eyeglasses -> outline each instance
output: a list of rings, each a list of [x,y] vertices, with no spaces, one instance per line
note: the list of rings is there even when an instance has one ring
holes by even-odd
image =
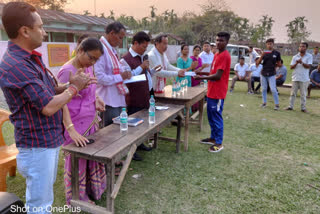
[[[97,62],[99,60],[93,56],[92,56],[87,52],[85,52],[89,59],[89,60],[93,62]]]

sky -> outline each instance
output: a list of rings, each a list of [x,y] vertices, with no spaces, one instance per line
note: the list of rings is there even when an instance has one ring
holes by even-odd
[[[320,29],[317,25],[320,21],[318,9],[320,8],[320,0],[237,0],[225,0],[229,7],[233,11],[239,16],[248,18],[250,22],[256,24],[261,17],[266,14],[272,16],[275,21],[272,31],[273,35],[276,39],[276,42],[287,42],[288,39],[285,25],[298,16],[305,16],[308,21],[307,27],[311,34],[310,39],[320,41]],[[191,11],[199,14],[201,11],[200,4],[205,4],[209,0],[128,0],[96,0],[96,14],[99,15],[102,13],[109,15],[112,9],[115,13],[115,17],[125,14],[139,19],[150,15],[150,6],[154,5],[157,9],[156,13],[159,14],[163,12],[167,9],[174,9],[180,16],[186,11]],[[88,10],[94,15],[94,0],[69,0],[70,2],[66,7],[66,12],[70,12],[83,14],[83,10]]]

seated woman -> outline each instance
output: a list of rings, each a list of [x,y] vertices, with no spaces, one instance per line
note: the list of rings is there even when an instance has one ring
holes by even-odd
[[[104,103],[100,98],[96,96],[96,84],[90,84],[87,88],[80,91],[78,96],[76,96],[67,104],[68,108],[63,112],[63,121],[66,128],[64,135],[66,140],[63,145],[64,147],[74,141],[77,146],[85,147],[88,140],[85,136],[92,134],[97,130],[96,123],[97,117],[96,110],[100,111],[104,111]],[[93,66],[103,53],[103,47],[98,39],[94,38],[87,38],[81,42],[77,50],[77,55],[64,65],[62,67],[58,74],[58,78],[61,83],[66,83],[69,81],[70,73],[74,74],[78,71],[83,72],[83,75],[94,76]],[[100,199],[106,187],[106,177],[104,164],[84,159],[79,159],[79,188],[80,200],[93,203],[89,198],[96,200]],[[70,154],[66,154],[65,159],[65,166],[64,177],[66,201],[69,206],[72,197],[71,185],[71,159]]]
[[[195,69],[197,67],[198,63],[193,61],[190,57],[189,59],[189,46],[185,44],[184,43],[181,47],[181,55],[177,60],[177,67],[181,69],[186,69],[186,71],[191,71]],[[180,82],[185,79],[187,79],[188,83],[188,87],[191,87],[191,77],[189,76],[185,76],[187,77],[177,77],[176,79],[177,83],[178,81]]]

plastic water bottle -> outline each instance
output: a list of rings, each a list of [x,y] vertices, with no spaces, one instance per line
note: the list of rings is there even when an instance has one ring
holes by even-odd
[[[188,79],[187,78],[183,81],[185,81],[185,91],[189,90],[188,89]]]
[[[128,129],[128,115],[126,111],[126,108],[122,108],[122,111],[120,115],[120,131],[127,131]]]
[[[155,100],[153,95],[152,94],[149,100],[150,106],[152,105],[155,106]]]
[[[149,113],[149,124],[154,124],[155,122],[155,105],[152,105],[150,102]]]
[[[175,84],[177,85],[176,88],[176,92],[177,96],[179,96],[181,91],[180,83],[178,82]]]
[[[172,85],[172,97],[176,97],[176,85],[175,80]]]
[[[185,79],[182,79],[181,82],[181,90],[183,94],[185,91]]]
[[[208,81],[206,80],[204,80],[204,86],[206,89],[208,85]]]

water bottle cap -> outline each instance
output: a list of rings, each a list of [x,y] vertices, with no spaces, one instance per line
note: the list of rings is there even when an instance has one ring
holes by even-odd
[[[154,98],[153,94],[152,96],[151,94],[151,98]]]
[[[122,108],[122,111],[126,111],[126,108]]]

